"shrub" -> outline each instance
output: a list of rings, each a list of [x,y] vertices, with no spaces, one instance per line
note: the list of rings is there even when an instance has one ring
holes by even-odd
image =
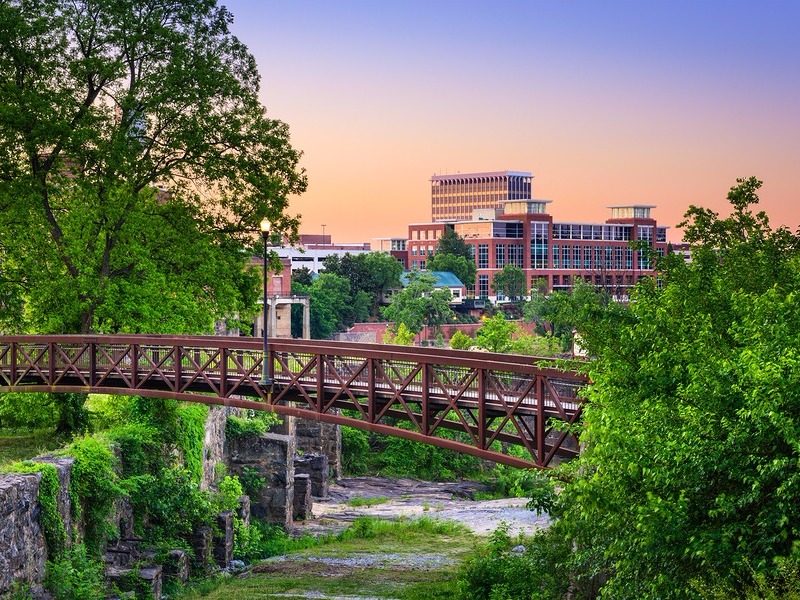
[[[121,473],[123,477],[146,474],[146,473],[155,474],[166,466],[165,448],[160,431],[155,427],[141,423],[132,423],[112,430],[107,433],[108,439],[119,448],[121,456]]]
[[[186,406],[182,406],[177,409],[177,422],[175,430],[176,434],[175,439],[176,445],[183,455],[186,470],[191,474],[194,482],[199,484],[202,478],[203,468],[203,448],[205,433],[205,425],[209,410],[207,406],[200,404],[191,404]]]
[[[512,539],[508,534],[508,526],[504,524],[490,536],[489,544],[478,550],[475,556],[464,563],[459,571],[458,582],[461,597],[470,600],[563,600],[570,584],[570,573],[566,565],[570,550],[562,536],[554,535],[551,530],[544,530],[527,539]],[[523,546],[522,550],[512,551],[514,545]]]
[[[91,559],[84,545],[77,545],[67,550],[61,557],[47,562],[46,566],[45,585],[59,600],[100,600],[106,596],[103,584],[103,565],[100,561]]]
[[[450,340],[450,348],[455,349],[468,350],[475,345],[475,341],[473,338],[459,330],[457,330],[453,335]]]
[[[101,546],[112,533],[108,518],[113,508],[114,500],[121,490],[114,470],[115,459],[109,447],[94,437],[84,437],[72,443],[65,452],[75,458],[72,473],[70,492],[76,512],[76,518],[80,517],[77,511],[82,509],[82,518],[85,528],[85,541],[87,549],[92,556],[99,555]]]

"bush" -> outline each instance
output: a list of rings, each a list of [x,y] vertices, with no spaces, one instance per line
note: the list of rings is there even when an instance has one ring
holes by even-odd
[[[454,349],[468,350],[474,346],[476,342],[473,338],[459,330],[457,330],[451,338],[449,343],[451,348]]]
[[[566,565],[570,550],[562,536],[554,535],[551,530],[544,530],[527,539],[512,539],[508,534],[508,526],[504,524],[493,533],[487,546],[478,550],[475,556],[464,563],[459,571],[458,582],[461,597],[470,600],[563,600],[570,584],[570,573]],[[515,545],[523,548],[512,550]]]
[[[342,444],[341,458],[343,471],[348,475],[363,475],[369,473],[369,467],[372,462],[373,455],[370,451],[369,436],[368,432],[358,429],[345,426],[341,426]]]
[[[119,448],[121,456],[121,473],[123,477],[146,474],[156,474],[166,466],[165,450],[161,432],[155,427],[140,423],[132,423],[112,430],[107,433],[108,439]]]
[[[66,454],[75,457],[70,487],[73,507],[77,511],[82,509],[82,520],[85,528],[85,541],[87,549],[92,556],[98,556],[102,545],[113,532],[107,520],[113,508],[115,498],[121,492],[114,469],[116,461],[109,447],[94,437],[85,437],[76,441],[66,450]],[[76,519],[81,517],[76,511]]]
[[[77,545],[65,552],[63,556],[47,562],[46,566],[45,585],[59,600],[100,600],[106,596],[103,584],[103,563],[88,556],[85,546]]]
[[[137,520],[135,525],[138,533],[142,533],[144,519],[153,530],[150,537],[163,538],[179,538],[187,536],[200,526],[211,525],[215,506],[209,493],[200,491],[188,470],[175,468],[166,468],[157,476],[147,474],[131,477],[122,482],[129,495]]]

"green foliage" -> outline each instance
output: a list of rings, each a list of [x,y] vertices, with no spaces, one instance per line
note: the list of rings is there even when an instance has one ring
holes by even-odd
[[[285,214],[289,196],[304,191],[307,179],[298,165],[300,154],[291,147],[287,125],[268,118],[259,100],[259,75],[254,59],[229,30],[230,12],[213,2],[176,2],[149,12],[130,0],[92,5],[65,0],[31,3],[16,0],[3,4],[0,56],[5,57],[0,77],[0,161],[0,228],[3,232],[0,329],[60,332],[209,332],[215,317],[253,310],[259,279],[244,268],[249,256],[243,251],[261,219],[268,216],[276,230],[296,238],[298,219]],[[157,185],[168,185],[166,194]]]
[[[443,271],[453,273],[465,286],[470,287],[474,286],[476,277],[477,269],[474,258],[445,253],[441,253],[437,251],[435,255],[429,258],[426,264],[426,271]]]
[[[267,479],[256,469],[245,466],[240,477],[239,478],[245,493],[252,498],[257,498],[261,490],[267,483]]]
[[[119,448],[120,452],[121,473],[122,477],[146,474],[157,474],[166,464],[165,447],[161,431],[155,427],[141,423],[134,422],[114,429],[107,432],[106,436],[113,445]]]
[[[524,271],[519,267],[512,265],[505,265],[501,271],[495,273],[492,279],[491,287],[494,292],[499,295],[501,294],[506,298],[510,300],[519,300],[527,295],[527,280]]]
[[[31,430],[42,428],[54,428],[57,434],[69,435],[87,432],[90,426],[89,414],[84,405],[86,394],[76,393],[9,393],[0,395],[0,426],[11,428],[23,428]]]
[[[46,428],[55,428],[58,422],[58,413],[54,408],[54,402],[53,395],[44,393],[8,393],[0,395],[0,423],[4,428],[32,430]]]
[[[209,411],[208,406],[201,404],[188,404],[178,408],[177,414],[178,418],[176,430],[176,444],[183,456],[185,468],[191,475],[193,480],[197,485],[201,481],[203,473],[203,447],[205,435],[205,424]]]
[[[430,275],[426,273],[411,272],[408,277],[408,282],[405,288],[392,296],[391,304],[381,309],[382,313],[385,318],[398,324],[403,323],[409,330],[415,334],[419,333],[425,325],[436,326],[451,322],[454,314],[449,304],[453,297],[448,289],[435,289],[435,279]]]
[[[307,294],[310,298],[310,320],[311,338],[316,339],[329,339],[335,333],[344,329],[357,318],[361,319],[365,317],[367,312],[366,306],[367,302],[364,294],[351,294],[350,284],[347,278],[333,273],[321,272],[308,286],[297,283],[292,283],[292,292],[298,294]],[[296,325],[295,330],[299,329],[299,321],[295,319]],[[298,312],[295,316],[303,314]]]
[[[397,477],[414,477],[428,480],[443,481],[452,481],[479,472],[481,467],[481,461],[477,457],[398,437],[389,437],[380,455],[381,466],[379,471],[381,475]],[[456,440],[467,441],[464,434],[446,430],[441,433],[440,437]],[[411,427],[400,422],[401,427]]]
[[[172,468],[165,468],[156,476],[148,474],[130,477],[121,482],[129,496],[137,519],[136,528],[141,534],[143,521],[146,520],[155,537],[168,538],[178,538],[186,536],[201,526],[211,525],[214,505],[211,496],[206,492],[200,491],[192,475],[186,469]]]
[[[453,335],[450,340],[449,344],[452,349],[456,349],[467,350],[471,349],[475,345],[475,341],[473,338],[459,330],[457,330]]]
[[[108,518],[113,508],[115,498],[121,491],[114,468],[117,463],[109,447],[94,437],[84,437],[75,441],[67,448],[66,453],[75,458],[70,484],[71,488],[70,492],[73,499],[73,508],[82,508],[82,514],[75,516],[82,519],[85,531],[85,543],[91,556],[99,556],[102,545],[112,533]]]
[[[476,340],[477,345],[491,352],[505,353],[510,351],[512,344],[511,337],[517,328],[514,323],[507,321],[503,313],[498,311],[492,317],[485,319],[482,326],[476,333]]]
[[[554,512],[560,516],[558,527],[575,546],[574,567],[585,575],[606,574],[603,596],[618,598],[691,598],[700,596],[692,581],[717,580],[718,588],[748,588],[747,581],[774,580],[782,557],[790,557],[800,539],[800,430],[797,426],[800,402],[800,269],[800,238],[783,229],[770,230],[766,214],[750,212],[760,181],[743,179],[729,194],[734,213],[725,220],[708,210],[691,207],[684,224],[686,239],[693,243],[691,264],[667,256],[661,265],[664,289],[648,281],[640,284],[629,308],[587,303],[574,312],[579,333],[594,359],[586,368],[593,383],[584,414],[584,450],[578,462],[563,475],[572,480],[558,497]]]
[[[512,539],[508,534],[508,526],[504,524],[493,532],[486,546],[478,550],[477,554],[462,566],[459,572],[459,589],[461,598],[472,600],[562,600],[569,589],[571,574],[568,568],[569,547],[564,540],[545,529],[528,539]],[[524,544],[524,551],[511,551],[512,547]],[[577,595],[571,597],[582,598],[586,596]]]
[[[563,354],[562,345],[562,341],[555,337],[549,334],[539,335],[533,335],[523,332],[519,332],[510,340],[510,345],[509,352],[516,354],[541,357],[551,357]]]
[[[402,322],[392,327],[388,328],[383,337],[383,343],[387,344],[391,344],[409,346],[413,345],[416,334],[410,331],[406,325]]]
[[[226,436],[232,438],[237,438],[250,435],[261,435],[265,433],[268,428],[266,423],[262,420],[243,417],[238,417],[234,415],[229,415],[226,420]]]
[[[63,522],[58,512],[57,501],[60,487],[57,468],[51,464],[26,461],[11,465],[3,471],[11,473],[40,473],[40,478],[38,497],[39,508],[38,521],[46,541],[48,556],[52,559],[59,558],[66,548],[67,534]]]
[[[347,253],[343,256],[332,255],[322,260],[326,273],[338,275],[345,278],[349,281],[351,293],[356,297],[363,292],[361,302],[367,309],[368,314],[377,315],[382,294],[387,290],[400,285],[399,278],[402,272],[402,264],[395,258],[388,253],[374,252],[354,254]]]
[[[91,558],[84,545],[80,544],[67,549],[64,554],[53,560],[48,561],[46,565],[45,586],[58,600],[101,600],[106,597],[104,586],[104,566],[101,561]]]
[[[360,429],[344,426],[341,427],[342,443],[342,451],[341,455],[342,467],[344,473],[352,476],[369,474],[374,461],[375,455],[371,452],[369,441],[370,436],[369,432]]]
[[[450,255],[457,256],[472,260],[474,262],[470,245],[466,243],[465,239],[456,233],[453,227],[445,227],[445,231],[438,241],[435,255]],[[462,280],[463,283],[467,284],[467,282]]]
[[[237,477],[228,476],[224,476],[219,485],[219,511],[231,510],[234,511],[238,509],[239,504],[238,501],[240,497],[244,495],[242,484]]]

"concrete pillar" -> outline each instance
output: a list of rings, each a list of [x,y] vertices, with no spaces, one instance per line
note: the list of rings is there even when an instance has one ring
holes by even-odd
[[[310,330],[310,299],[306,298],[303,302],[303,339],[311,339]]]

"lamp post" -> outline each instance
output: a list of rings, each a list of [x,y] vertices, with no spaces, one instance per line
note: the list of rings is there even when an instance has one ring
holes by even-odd
[[[261,221],[260,226],[263,242],[263,325],[262,329],[263,339],[262,378],[258,383],[263,389],[272,385],[272,380],[270,376],[268,364],[269,364],[268,334],[267,330],[268,322],[267,285],[267,245],[270,229],[270,224],[269,219],[265,218]]]
[[[326,224],[322,224],[322,245],[325,246],[325,232]]]

